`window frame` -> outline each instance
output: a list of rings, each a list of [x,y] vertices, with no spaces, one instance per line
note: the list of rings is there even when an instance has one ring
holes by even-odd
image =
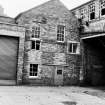
[[[32,31],[31,38],[34,38],[39,39],[40,38],[41,30],[40,26],[33,26],[31,30]],[[39,37],[34,37],[37,36]]]
[[[61,24],[57,25],[57,42],[64,42],[65,41],[65,25],[59,25]],[[64,27],[64,28],[63,32],[64,31],[63,35],[64,37],[63,38],[64,40],[58,40],[58,34],[63,34],[61,33],[62,32],[58,33],[58,27],[60,26]],[[60,39],[60,38],[59,37],[59,39]]]
[[[67,52],[70,54],[80,55],[80,42],[74,41],[69,41],[67,45]],[[73,45],[72,46],[72,51],[70,53],[69,48],[69,46],[70,44],[77,44],[76,52],[73,52]]]
[[[63,76],[64,72],[64,70],[63,66],[57,66],[56,69],[56,74],[55,72],[56,76]],[[61,70],[62,72],[62,74],[58,74],[58,70]]]
[[[99,5],[100,17],[105,17],[105,13],[103,16],[102,13],[102,9],[105,9],[105,6],[104,7],[101,3],[103,2],[101,1],[104,1],[104,5],[105,4],[105,0],[104,0],[100,0],[99,3]]]
[[[62,69],[58,69],[57,67],[57,75],[63,75],[63,70]],[[59,71],[61,72],[58,72]]]
[[[89,21],[92,21],[96,19],[96,14],[95,9],[96,11],[95,2],[93,2],[89,4],[88,7],[89,19]],[[94,19],[90,19],[91,15],[90,17],[91,13],[94,13]]]
[[[30,63],[29,68],[29,78],[38,78],[39,69],[39,65],[38,64]],[[31,76],[30,74],[30,71],[31,65],[37,65],[37,76],[33,75],[35,76]]]
[[[34,40],[31,40],[31,50],[33,50],[40,51],[41,47],[41,41],[35,38]],[[36,49],[36,44],[37,46],[36,42],[38,41],[40,42],[39,46],[39,50]],[[34,49],[32,49],[32,42],[35,42],[35,44]]]
[[[87,15],[88,11],[86,7],[83,7],[79,9],[80,14],[80,18],[85,19]]]

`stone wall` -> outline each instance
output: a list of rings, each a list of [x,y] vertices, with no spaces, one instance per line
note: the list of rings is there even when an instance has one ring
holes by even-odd
[[[56,85],[54,81],[55,77],[55,71],[57,67],[62,67],[63,69],[63,85],[66,85],[77,84],[79,80],[80,60],[81,60],[80,53],[79,55],[75,54],[74,55],[70,54],[67,53],[67,46],[68,41],[74,41],[79,42],[79,37],[78,28],[77,30],[78,23],[76,17],[65,8],[63,4],[58,0],[51,0],[46,3],[39,6],[23,13],[18,16],[17,15],[16,22],[21,25],[25,25],[26,29],[28,31],[26,34],[25,48],[25,52],[23,76],[23,83],[27,83],[37,85]],[[33,38],[31,38],[31,28],[34,26],[40,26],[41,32],[40,36],[41,46],[39,51],[32,50],[31,47],[31,41],[35,39]],[[62,43],[58,42],[57,39],[57,25],[64,25],[65,27],[65,41]],[[30,68],[29,67],[31,63],[37,64],[39,65],[38,76],[37,78],[30,78],[29,73]],[[44,23],[42,22],[43,18],[46,19],[46,23]]]
[[[0,35],[14,37],[18,38],[17,37],[19,38],[19,43],[18,54],[18,58],[17,71],[16,82],[17,84],[21,84],[22,82],[22,78],[23,66],[24,52],[24,47],[25,33],[25,28],[20,26],[15,25],[6,23],[0,23]]]

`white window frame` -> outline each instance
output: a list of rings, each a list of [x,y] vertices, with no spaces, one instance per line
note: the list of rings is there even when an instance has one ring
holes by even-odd
[[[64,42],[65,41],[65,25],[59,25],[61,24],[57,25],[57,42]],[[64,27],[64,31],[63,29],[64,33],[63,35],[64,37],[63,38],[64,40],[58,40],[58,34],[61,34],[63,33],[61,32],[58,33],[58,27],[60,26]],[[59,37],[59,39],[60,39],[60,38]]]
[[[40,35],[41,31],[40,26],[34,26],[33,25],[32,30],[31,38],[35,38],[39,39],[40,37]]]
[[[92,21],[96,19],[96,15],[95,10],[96,9],[95,6],[95,2],[93,2],[89,4],[88,7],[89,11],[88,9],[89,13],[89,21]],[[90,19],[90,14],[94,12],[95,14],[94,13],[95,17],[94,19]]]
[[[39,65],[37,64],[34,65],[38,65],[37,66],[37,76],[31,76],[30,74],[30,70],[31,64],[33,65],[35,64],[34,63],[30,63],[29,68],[29,78],[38,78],[39,69]]]
[[[59,76],[63,76],[64,73],[63,68],[64,70],[63,66],[57,66],[56,69],[56,75]],[[58,72],[57,74],[58,70],[62,70],[62,74],[58,74]]]
[[[35,38],[34,40],[31,40],[31,50],[34,50],[39,51],[41,49],[41,41]],[[40,42],[39,49],[39,50],[36,50],[36,45],[36,41],[39,41]],[[32,49],[32,41],[34,41],[35,43],[35,49]]]
[[[80,54],[80,42],[73,41],[69,41],[67,47],[67,52],[70,54],[76,54],[76,55]],[[72,52],[69,51],[69,45],[71,44],[77,44],[76,52],[73,52],[73,45],[72,46]]]
[[[84,8],[80,8],[79,12],[80,10],[80,18],[85,19],[87,15],[87,11],[86,7],[82,7]]]
[[[99,2],[100,3],[100,17],[105,17],[105,14],[104,15],[101,14],[101,11],[102,9],[105,9],[105,0],[101,0]],[[104,2],[104,3],[103,2]],[[102,3],[103,3],[103,4]]]

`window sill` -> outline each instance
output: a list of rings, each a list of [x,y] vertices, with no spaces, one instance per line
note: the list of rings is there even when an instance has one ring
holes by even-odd
[[[40,78],[38,76],[29,76],[29,79],[33,79]]]
[[[40,40],[40,38],[37,38],[31,37],[30,40]]]
[[[57,41],[57,43],[65,43],[65,41]]]
[[[105,18],[105,15],[100,15],[100,18]]]
[[[39,51],[41,50],[32,49],[29,51]]]
[[[68,54],[75,55],[80,55],[80,53],[72,53],[68,52]]]
[[[89,22],[95,21],[96,19],[97,18],[93,19],[89,19]]]

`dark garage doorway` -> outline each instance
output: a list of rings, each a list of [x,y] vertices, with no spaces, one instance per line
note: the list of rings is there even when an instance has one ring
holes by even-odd
[[[84,79],[85,84],[91,86],[104,86],[105,84],[105,36],[99,36],[101,37],[97,37],[91,38],[83,39],[84,49],[84,68],[85,72]]]

